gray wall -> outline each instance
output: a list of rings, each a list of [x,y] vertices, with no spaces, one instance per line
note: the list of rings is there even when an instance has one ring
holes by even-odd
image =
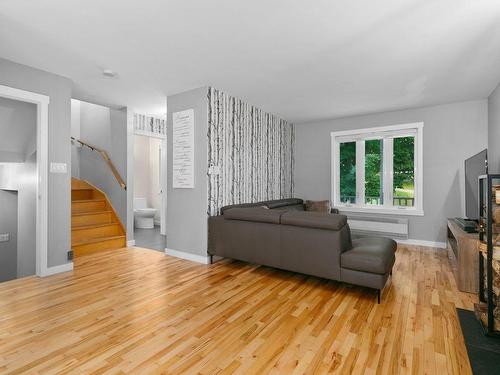
[[[168,114],[167,119],[168,134],[167,181],[168,185],[167,194],[167,247],[171,249],[206,256],[207,252],[207,204],[208,200],[207,183],[208,146],[207,135],[208,124],[207,109],[207,86],[197,89],[167,97]],[[194,111],[195,130],[194,139],[195,172],[194,181],[195,187],[191,189],[172,189],[172,182],[173,178],[172,167],[172,113],[192,108]]]
[[[37,106],[34,104],[0,97],[0,162],[24,162],[28,156],[32,154],[36,149],[36,134]]]
[[[2,190],[0,190],[0,206],[2,210],[2,214],[0,216],[0,234],[9,234],[10,238],[8,242],[0,242],[0,282],[15,279],[17,276],[17,200],[18,202],[17,192]]]
[[[81,101],[72,99],[71,102],[71,136],[76,139],[80,139],[80,119],[81,115],[80,111]],[[71,152],[71,176],[75,178],[80,179],[80,150],[76,143],[72,143]]]
[[[1,165],[0,172],[0,191],[8,190],[16,193],[17,205],[15,213],[8,210],[2,210],[0,216],[0,220],[17,221],[17,277],[24,277],[36,274],[36,192],[37,186],[36,153],[32,153],[24,163],[8,163]]]
[[[474,101],[367,115],[300,124],[296,126],[295,171],[295,196],[307,199],[331,199],[331,158],[330,131],[357,129],[424,121],[424,208],[425,216],[419,217],[409,216],[410,223],[409,234],[410,239],[444,242],[446,238],[446,217],[464,216],[464,184],[463,167],[465,159],[485,148],[487,144],[487,111],[487,100]]]
[[[85,102],[80,102],[80,125],[79,129],[80,139],[107,152],[122,178],[127,182],[127,110],[118,110]],[[85,147],[79,149],[78,156],[74,159],[79,161],[79,174],[80,178],[88,181],[106,193],[124,225],[127,223],[127,192],[119,184],[106,163],[99,154]],[[73,118],[72,130],[76,136],[78,128]]]
[[[134,213],[133,204],[134,188],[133,190],[134,182],[134,111],[128,107],[126,118],[126,134],[127,138],[126,143],[126,168],[127,172],[126,176],[127,190],[126,196],[127,202],[127,218],[126,222],[127,236],[127,241],[134,241]]]
[[[488,153],[489,173],[500,173],[500,86],[499,84],[489,97],[488,100]]]
[[[46,95],[50,97],[49,112],[49,162],[59,162],[66,163],[69,167],[71,162],[70,141],[70,103],[72,83],[69,79],[0,58],[0,84]],[[67,263],[67,253],[70,249],[70,225],[71,221],[70,212],[71,199],[70,188],[70,173],[65,174],[49,174],[48,183],[48,265],[53,266]]]
[[[18,241],[17,264],[17,277],[23,277],[36,274],[36,198],[37,186],[36,182],[37,170],[37,166],[36,153],[34,153],[20,166],[18,175],[19,179],[18,192]]]

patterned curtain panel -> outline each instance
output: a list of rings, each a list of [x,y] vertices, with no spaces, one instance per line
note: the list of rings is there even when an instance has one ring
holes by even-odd
[[[209,167],[219,168],[220,173],[209,174],[208,185],[208,193],[209,197],[208,212],[210,216],[219,214],[220,208],[226,205],[261,201],[275,199],[289,198],[293,196],[294,130],[293,125],[273,115],[247,104],[216,89],[209,87],[208,98],[208,114],[209,120],[208,139]]]

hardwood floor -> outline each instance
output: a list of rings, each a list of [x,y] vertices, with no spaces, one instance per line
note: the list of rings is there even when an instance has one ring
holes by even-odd
[[[476,296],[458,292],[444,250],[399,246],[393,277],[382,294],[382,304],[377,305],[375,291],[298,274],[226,260],[207,266],[166,256],[156,251],[137,249],[96,253],[75,260],[75,271],[42,279],[31,277],[0,284],[0,373],[18,374],[23,373],[145,374],[150,373],[181,374],[310,374],[314,373],[375,374],[415,373],[420,374],[471,374],[455,307],[471,309]]]

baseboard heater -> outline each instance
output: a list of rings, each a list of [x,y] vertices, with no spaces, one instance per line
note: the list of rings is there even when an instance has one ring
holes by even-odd
[[[375,216],[348,216],[348,223],[354,237],[377,236],[384,236],[399,240],[408,240],[408,227],[409,229],[408,219],[402,218],[395,218]]]

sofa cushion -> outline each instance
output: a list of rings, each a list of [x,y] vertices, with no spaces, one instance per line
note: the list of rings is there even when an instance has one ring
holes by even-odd
[[[224,213],[224,218],[227,220],[237,220],[268,223],[279,224],[281,215],[286,211],[284,210],[271,210],[267,208],[261,207],[252,207],[250,208],[236,208],[226,209]]]
[[[271,209],[280,208],[284,208],[303,209],[303,200],[296,198],[291,198],[287,199],[283,199],[266,201],[257,202],[253,203],[246,203],[238,204],[223,206],[221,209],[221,214],[225,214],[227,210],[235,208],[243,208],[262,207],[266,207]]]
[[[267,201],[263,202],[261,202],[269,208],[269,209],[282,208],[289,206],[303,205],[303,201],[302,199],[294,198],[290,198],[288,199],[284,199]]]
[[[330,213],[331,211],[331,204],[329,200],[316,201],[310,200],[306,200],[305,203],[305,210],[308,211],[317,212]]]
[[[319,229],[334,230],[339,230],[348,223],[345,215],[338,215],[318,212],[296,211],[289,211],[282,214],[281,219],[281,224],[303,227],[307,227]]]
[[[254,203],[246,203],[238,204],[223,206],[221,209],[221,214],[224,215],[227,210],[237,208],[244,208],[261,207],[265,205],[264,202],[256,202]]]
[[[341,254],[341,267],[353,270],[384,275],[389,272],[394,262],[397,245],[395,241],[389,238],[381,237],[367,237],[358,239],[352,241],[352,247],[350,250],[346,251]]]

